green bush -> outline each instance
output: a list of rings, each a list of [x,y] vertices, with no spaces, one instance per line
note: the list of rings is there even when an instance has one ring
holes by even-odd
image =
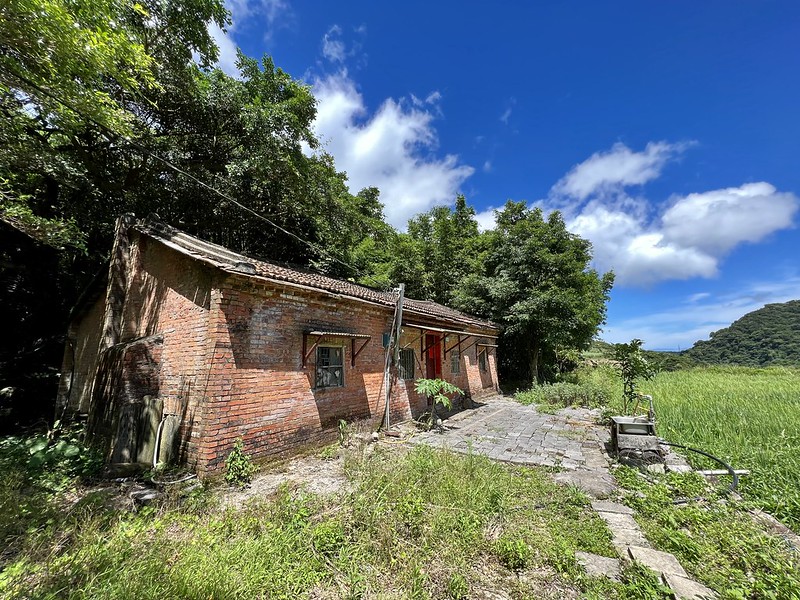
[[[596,408],[606,405],[610,399],[605,389],[598,385],[591,383],[585,383],[581,384],[564,382],[537,386],[527,391],[518,393],[515,398],[521,403],[527,405],[532,404],[547,405],[559,408],[574,406],[590,408]]]
[[[243,442],[240,437],[235,442],[232,450],[226,459],[225,468],[225,481],[231,485],[243,488],[251,482],[252,476],[256,469],[250,458],[243,450]]]

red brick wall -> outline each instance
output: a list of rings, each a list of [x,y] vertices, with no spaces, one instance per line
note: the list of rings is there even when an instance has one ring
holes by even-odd
[[[158,394],[164,401],[164,414],[176,415],[181,419],[176,447],[178,459],[192,466],[197,465],[200,434],[199,418],[205,392],[211,346],[208,334],[209,308],[214,270],[145,236],[134,233],[134,241],[132,245],[127,295],[123,313],[121,343],[156,334],[163,336],[158,382]]]
[[[231,276],[220,283],[220,288],[213,291],[211,326],[215,345],[204,413],[202,467],[210,472],[219,469],[237,437],[243,437],[246,452],[258,458],[287,453],[306,445],[336,439],[338,420],[370,419],[376,426],[383,416],[384,398],[383,384],[384,352],[381,346],[382,336],[390,327],[391,311],[367,303],[334,297],[321,293]],[[303,367],[303,332],[311,330],[352,332],[373,336],[352,366],[351,338],[323,337],[319,344],[343,347],[344,386],[315,389],[316,350],[312,351]],[[390,402],[393,419],[410,417],[407,399],[396,393]],[[309,336],[307,343],[309,351],[317,338]],[[356,339],[356,350],[364,342]]]

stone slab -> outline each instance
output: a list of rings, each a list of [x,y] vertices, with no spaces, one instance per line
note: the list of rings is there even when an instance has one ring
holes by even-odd
[[[633,515],[633,509],[622,504],[605,500],[595,500],[590,504],[595,511],[602,512],[616,513],[620,514]]]
[[[628,551],[631,558],[658,573],[665,575],[675,575],[688,579],[688,575],[676,558],[672,554],[644,547],[634,546],[629,546]]]
[[[582,490],[594,498],[599,499],[609,497],[616,489],[616,483],[612,476],[606,472],[598,470],[577,470],[555,474],[554,478],[557,482],[567,485],[574,485]]]
[[[619,580],[621,576],[621,565],[619,559],[604,557],[590,553],[584,552],[576,552],[575,556],[577,560],[584,568],[589,575],[594,576],[604,576],[614,580]]]
[[[714,591],[704,585],[685,577],[677,576],[679,575],[664,574],[663,578],[665,583],[672,589],[676,597],[680,600],[699,600],[714,599],[718,597]]]

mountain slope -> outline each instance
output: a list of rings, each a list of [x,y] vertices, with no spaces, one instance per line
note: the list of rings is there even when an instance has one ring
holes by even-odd
[[[709,340],[696,342],[693,347],[685,351],[686,355],[699,362],[733,364],[751,366],[782,365],[800,365],[800,299],[784,303],[767,305],[762,308],[745,315],[728,327],[712,333]]]

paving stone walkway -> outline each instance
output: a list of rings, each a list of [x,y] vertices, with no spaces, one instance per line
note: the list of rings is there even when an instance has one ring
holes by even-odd
[[[635,560],[660,573],[666,585],[671,587],[677,598],[696,599],[717,597],[713,591],[689,578],[673,555],[653,550],[638,526],[630,508],[607,499],[616,493],[616,483],[609,470],[611,462],[606,447],[610,437],[608,429],[597,425],[599,410],[565,409],[554,415],[540,413],[534,406],[524,406],[500,395],[484,400],[474,408],[461,411],[445,420],[443,430],[416,434],[409,439],[410,443],[448,448],[456,452],[481,454],[497,460],[520,465],[561,467],[561,471],[553,476],[557,482],[579,486],[593,499],[592,507],[608,525],[614,545],[622,560]],[[611,559],[578,552],[576,556],[590,573],[616,578],[620,572],[619,559]],[[688,468],[685,462],[675,455],[670,456],[667,467],[679,470]]]

